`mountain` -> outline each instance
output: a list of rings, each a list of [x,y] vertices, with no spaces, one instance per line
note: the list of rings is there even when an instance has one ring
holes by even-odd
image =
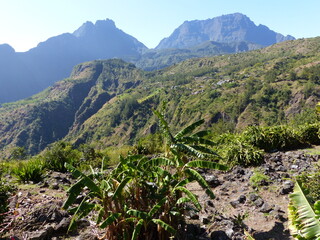
[[[31,153],[37,153],[53,142],[62,139],[70,141],[77,145],[84,143],[92,144],[99,148],[113,145],[132,144],[136,139],[149,133],[154,133],[157,129],[157,120],[151,109],[161,109],[161,103],[166,102],[166,114],[173,132],[201,118],[205,119],[206,127],[217,133],[242,129],[249,125],[271,125],[289,122],[296,118],[305,121],[316,117],[310,112],[320,99],[320,82],[319,78],[320,66],[320,38],[313,38],[282,42],[269,47],[248,52],[212,57],[190,59],[158,71],[147,72],[139,69],[132,64],[118,59],[92,61],[77,65],[69,78],[57,82],[43,92],[21,101],[3,104],[0,110],[0,147],[4,153],[14,146],[23,146]]]
[[[90,22],[85,23],[73,33],[66,33],[50,38],[36,47],[26,52],[21,53],[17,53],[8,45],[0,45],[0,62],[1,66],[0,75],[0,102],[7,102],[24,98],[36,93],[44,89],[59,80],[68,77],[73,66],[85,61],[91,61],[97,59],[120,58],[130,56],[137,57],[148,48],[133,37],[116,28],[115,23],[111,20],[107,19],[98,21],[94,24]]]
[[[13,48],[6,44],[0,46],[0,103],[15,101],[28,97],[52,85],[57,81],[69,76],[73,66],[82,62],[103,59],[119,58],[132,63],[141,68],[149,71],[164,68],[188,59],[193,58],[226,54],[247,51],[260,48],[277,42],[292,39],[290,36],[286,37],[276,33],[261,25],[257,26],[242,14],[232,14],[207,20],[186,22],[173,33],[169,38],[162,40],[157,48],[149,50],[139,41],[116,27],[115,23],[111,19],[100,20],[95,23],[89,22],[84,23],[81,27],[72,33],[66,33],[50,38],[27,52],[15,52]]]
[[[256,26],[248,17],[240,13],[235,13],[216,17],[211,19],[203,20],[186,21],[173,32],[168,38],[164,38],[155,49],[180,48],[186,48],[198,45],[207,41],[213,41],[226,43],[243,41],[258,44],[264,46],[268,46],[280,42],[288,40],[294,40],[294,37],[290,36],[284,36],[271,30],[267,27],[263,25]]]

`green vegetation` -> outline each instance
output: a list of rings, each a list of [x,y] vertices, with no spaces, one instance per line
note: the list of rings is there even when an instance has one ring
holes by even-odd
[[[320,236],[320,224],[319,220],[320,214],[320,201],[318,201],[313,204],[310,202],[306,196],[307,194],[306,189],[302,186],[301,182],[297,182],[295,186],[294,193],[290,195],[290,203],[288,208],[289,212],[288,215],[290,222],[290,226],[291,234],[297,239],[301,240],[318,239]]]
[[[251,185],[257,188],[259,188],[263,183],[264,182],[269,182],[270,180],[270,178],[266,175],[260,171],[259,170],[255,170],[253,174],[250,178],[250,181]]]
[[[16,190],[15,186],[14,186],[10,184],[5,180],[3,176],[4,172],[3,166],[1,164],[0,166],[0,235],[2,232],[2,228],[3,220],[7,213],[8,209],[8,200],[12,193]]]
[[[211,198],[215,197],[210,188],[201,175],[197,172],[196,168],[206,168],[226,170],[227,167],[206,159],[216,159],[217,155],[207,147],[214,143],[204,138],[209,132],[203,131],[192,133],[196,128],[203,124],[205,120],[200,120],[194,123],[173,135],[163,115],[155,110],[160,122],[160,128],[163,136],[166,151],[164,156],[151,158],[141,155],[130,155],[125,158],[121,156],[119,164],[110,172],[106,174],[102,167],[98,173],[93,171],[87,175],[68,164],[65,166],[72,171],[74,176],[79,178],[78,182],[69,189],[69,196],[64,205],[66,209],[70,208],[85,186],[90,190],[82,202],[75,208],[70,209],[74,214],[71,226],[79,219],[87,215],[94,210],[98,211],[96,220],[100,227],[106,229],[106,239],[121,239],[168,239],[172,236],[183,236],[185,227],[185,213],[188,209],[186,203],[191,203],[195,209],[200,210],[201,207],[196,196],[186,188],[187,184],[196,180]]]
[[[76,66],[70,78],[57,83],[46,91],[29,99],[6,105],[0,108],[0,144],[4,157],[8,158],[13,147],[25,147],[26,153],[32,155],[42,151],[48,145],[58,140],[69,141],[76,146],[85,143],[101,150],[113,146],[132,145],[144,136],[156,133],[156,119],[152,114],[151,109],[160,109],[160,103],[166,100],[168,121],[174,131],[192,123],[191,116],[205,119],[206,126],[220,134],[227,132],[241,132],[249,126],[266,127],[278,125],[301,125],[307,122],[313,124],[312,119],[315,115],[311,111],[314,107],[320,88],[316,78],[319,69],[316,64],[320,61],[319,38],[313,38],[280,43],[267,48],[249,52],[230,55],[191,59],[158,71],[145,72],[130,64],[117,59],[84,63]],[[283,131],[283,135],[275,136],[270,147],[284,145],[277,150],[294,148],[301,143],[292,141],[296,137],[288,134],[289,128],[280,128],[277,132]],[[287,140],[281,137],[288,136]]]
[[[79,166],[80,162],[80,153],[79,151],[72,148],[71,144],[64,142],[60,141],[55,143],[48,148],[43,155],[44,163],[44,167],[47,169],[62,172],[66,172],[65,163],[68,163],[74,166]]]
[[[17,177],[18,181],[23,182],[27,182],[32,181],[33,183],[37,183],[41,181],[43,179],[44,171],[44,162],[39,158],[35,157],[27,161],[21,161],[15,166],[12,169],[13,174]]]

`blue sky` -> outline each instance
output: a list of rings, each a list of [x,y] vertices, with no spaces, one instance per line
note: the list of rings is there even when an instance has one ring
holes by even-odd
[[[290,34],[297,38],[320,36],[320,16],[319,12],[320,6],[320,0],[199,0],[76,0],[0,0],[0,43],[8,43],[18,51],[26,51],[49,38],[67,32],[73,32],[85,22],[100,20],[108,18],[114,20],[117,27],[136,38],[150,48],[155,47],[164,37],[168,37],[173,31],[186,20],[202,20],[231,13],[239,12],[246,15],[257,24],[262,24],[277,32],[285,35]]]

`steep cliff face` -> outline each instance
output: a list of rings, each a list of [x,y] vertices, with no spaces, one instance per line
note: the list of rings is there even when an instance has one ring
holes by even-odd
[[[256,26],[247,16],[239,13],[235,13],[206,20],[202,20],[186,21],[172,33],[169,37],[162,40],[156,48],[156,49],[175,48],[185,48],[197,45],[207,41],[212,41],[228,43],[233,42],[239,42],[244,41],[257,44],[264,46],[268,46],[282,41],[295,39],[291,36],[284,36],[271,30],[267,27],[263,25]]]

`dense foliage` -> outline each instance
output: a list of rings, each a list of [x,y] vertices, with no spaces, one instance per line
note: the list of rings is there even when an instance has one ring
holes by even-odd
[[[74,217],[72,223],[96,210],[96,220],[100,227],[105,229],[105,239],[143,239],[147,240],[168,239],[172,236],[182,239],[185,229],[185,215],[191,206],[199,211],[201,207],[196,196],[186,188],[187,184],[196,180],[211,198],[215,197],[210,188],[201,175],[197,172],[196,168],[206,168],[226,170],[226,166],[213,162],[218,156],[206,146],[214,144],[203,137],[209,132],[203,131],[191,134],[197,127],[204,123],[202,119],[173,135],[163,115],[155,111],[160,120],[161,131],[165,140],[166,150],[164,156],[151,158],[141,155],[132,155],[125,158],[120,156],[120,162],[112,171],[107,173],[102,169],[98,172],[92,171],[88,176],[68,164],[66,166],[73,172],[74,176],[79,178],[78,182],[69,189],[69,197],[63,207],[69,209],[85,186],[89,189],[84,199],[76,208]]]

